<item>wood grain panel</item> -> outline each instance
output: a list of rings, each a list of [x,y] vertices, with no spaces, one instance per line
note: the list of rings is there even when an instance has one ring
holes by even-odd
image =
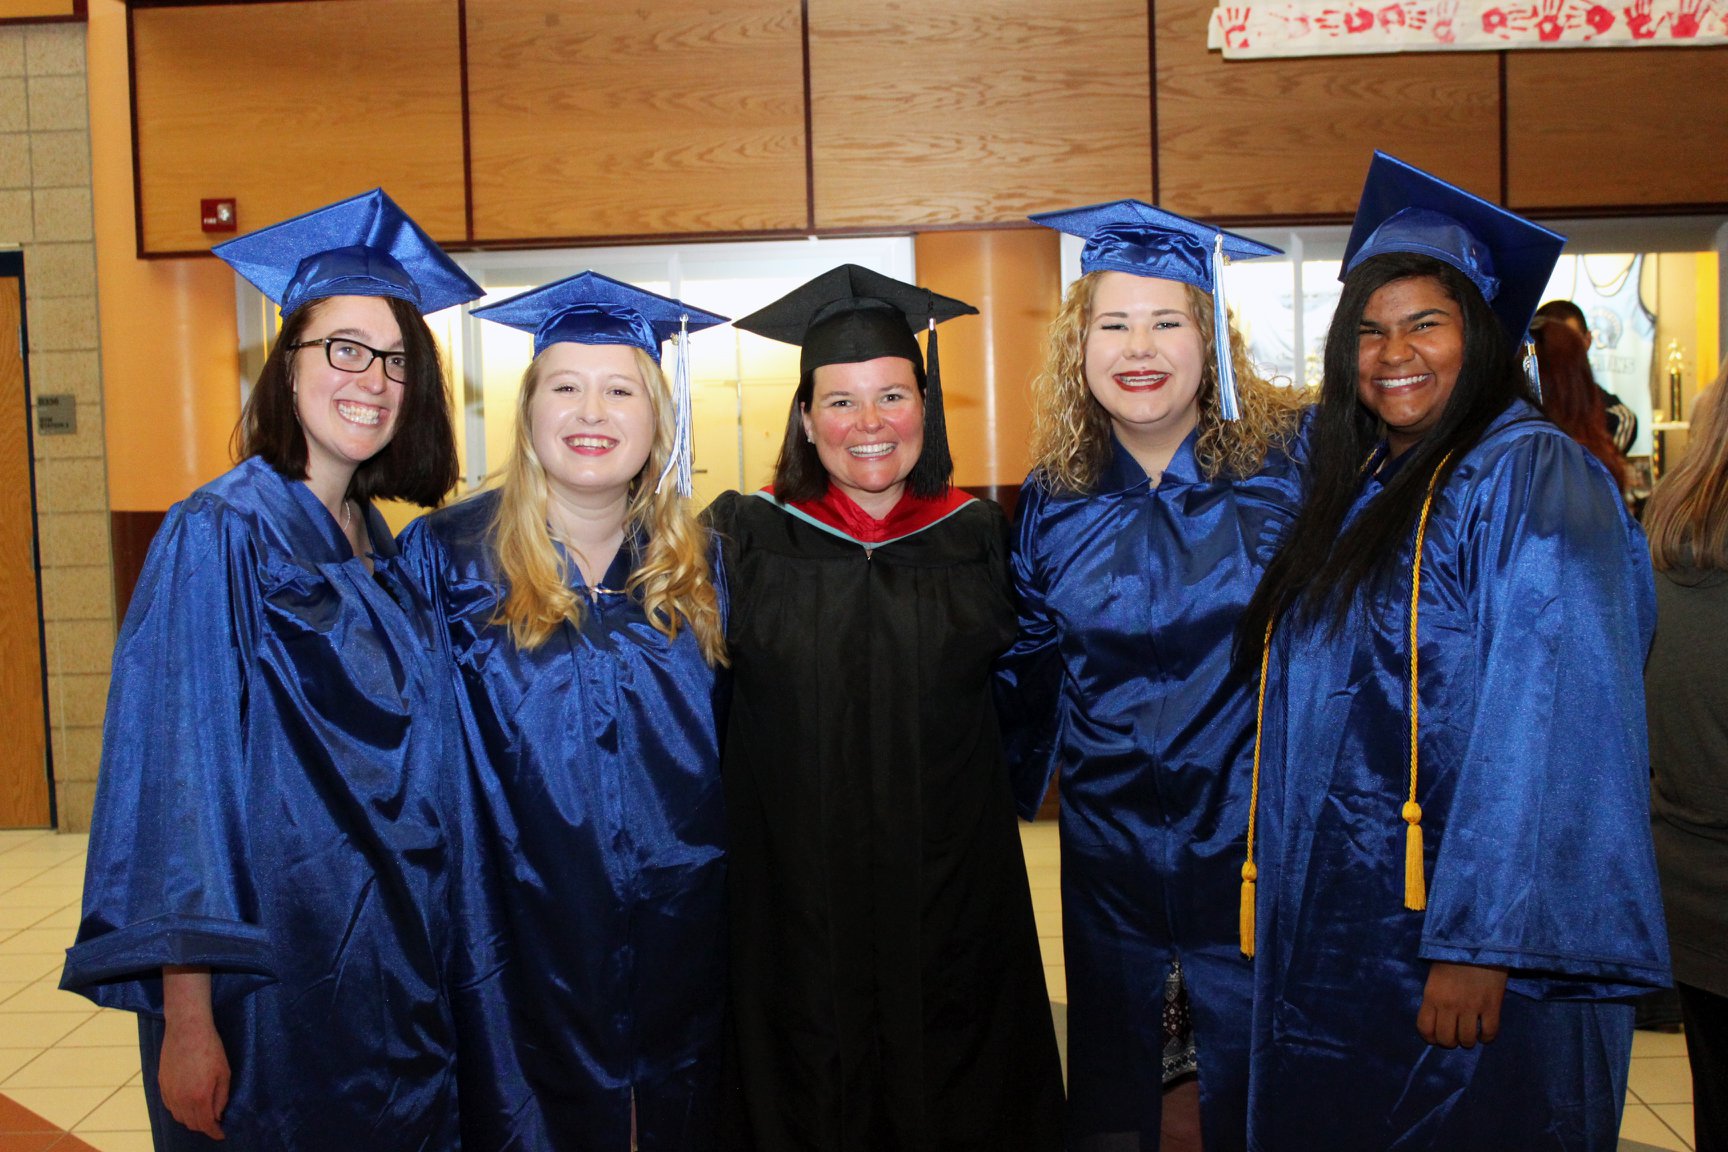
[[[1531,209],[1649,207],[1728,203],[1728,47],[1513,52],[1507,62],[1508,178],[1510,203]]]
[[[823,228],[948,225],[1020,221],[1030,212],[1123,197],[1150,198],[1152,181],[1147,6],[1143,0],[895,0],[868,5],[849,0],[809,0],[812,128],[816,223]]]
[[[0,276],[0,732],[6,733],[6,751],[0,758],[0,827],[43,827],[50,823],[39,597],[34,555],[34,531],[28,434],[29,407],[26,396],[22,355],[16,340],[20,321],[19,279]]]
[[[460,40],[456,0],[312,0],[301,2],[133,10],[132,16],[142,253],[196,252],[229,237],[200,231],[200,198],[236,197],[242,233],[380,185],[423,227],[441,241],[466,238],[461,105]]]
[[[1206,48],[1206,24],[1213,0],[1162,0],[1157,4],[1158,152],[1161,203],[1170,210],[1213,220],[1353,214],[1372,151],[1378,147],[1489,198],[1500,197],[1498,59],[1495,53],[1412,54],[1228,62]]]
[[[641,0],[617,5],[575,0],[467,0],[474,235],[481,240],[804,229],[808,222],[801,19],[797,0],[739,0],[702,4],[679,0]]]
[[[45,19],[69,20],[76,18],[82,18],[84,14],[73,0],[0,0],[0,22]]]

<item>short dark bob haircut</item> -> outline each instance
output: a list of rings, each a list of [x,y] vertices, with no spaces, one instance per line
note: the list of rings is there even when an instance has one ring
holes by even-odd
[[[450,397],[438,348],[422,316],[413,305],[394,297],[383,297],[399,325],[410,370],[394,432],[388,446],[357,467],[346,495],[361,502],[393,498],[431,509],[455,486],[459,473],[450,409]],[[301,342],[321,311],[323,299],[310,301],[286,317],[234,432],[233,453],[238,461],[258,455],[286,478],[307,479],[307,443],[295,411],[293,345]]]
[[[803,373],[791,404],[782,446],[776,463],[773,482],[775,496],[784,503],[820,499],[828,491],[829,475],[822,463],[816,447],[806,435],[802,421],[813,397],[815,368]],[[953,468],[951,455],[946,451],[946,425],[933,417],[928,403],[925,369],[917,361],[909,359],[920,395],[926,402],[923,427],[924,443],[920,456],[907,478],[907,488],[915,496],[927,499],[942,496],[950,487]]]

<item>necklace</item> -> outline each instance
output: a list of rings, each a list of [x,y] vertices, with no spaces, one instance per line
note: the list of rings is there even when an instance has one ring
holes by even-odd
[[[349,535],[351,530],[352,514],[350,501],[345,498],[342,504],[342,517],[341,519],[344,536]]]

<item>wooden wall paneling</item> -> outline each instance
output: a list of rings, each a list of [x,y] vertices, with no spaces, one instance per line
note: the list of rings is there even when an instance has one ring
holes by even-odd
[[[1612,210],[1626,208],[1694,208],[1728,203],[1728,47],[1517,52],[1507,55],[1508,192],[1510,204],[1529,210]]]
[[[1501,195],[1499,74],[1497,53],[1410,54],[1228,62],[1206,48],[1206,28],[1213,0],[1160,0],[1156,7],[1158,150],[1161,204],[1170,210],[1207,219],[1248,220],[1300,217],[1344,217],[1353,213],[1372,150],[1380,148],[1494,200]]]
[[[240,231],[248,231],[380,185],[429,233],[445,242],[466,240],[458,0],[304,0],[185,8],[142,8],[131,11],[137,160],[140,206],[139,254],[187,253],[230,237],[201,232],[200,199],[236,197]]]
[[[85,0],[0,0],[0,24],[18,22],[62,22],[83,21],[87,19]]]
[[[482,241],[805,230],[808,223],[801,12],[798,0],[637,0],[627,5],[597,4],[582,0],[467,0],[474,235]]]
[[[1124,197],[1150,198],[1152,179],[1147,7],[1145,0],[1100,0],[1079,6],[1068,0],[893,0],[867,5],[850,0],[809,0],[815,220],[821,228],[893,227],[1019,222],[1030,212]]]

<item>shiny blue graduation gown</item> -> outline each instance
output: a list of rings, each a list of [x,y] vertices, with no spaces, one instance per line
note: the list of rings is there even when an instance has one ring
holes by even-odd
[[[470,934],[464,949],[476,979],[457,993],[465,1151],[500,1149],[627,1152],[633,1102],[641,1150],[708,1148],[713,1135],[720,1026],[724,1002],[724,828],[716,720],[718,681],[687,626],[673,641],[651,626],[639,601],[623,593],[640,541],[625,543],[577,627],[568,624],[535,651],[521,650],[493,619],[506,591],[486,535],[499,495],[489,492],[424,517],[404,531],[403,556],[443,608],[478,801],[478,883],[459,894]]]
[[[285,479],[255,456],[173,507],[154,540],[116,646],[80,928],[61,983],[105,1006],[138,1012],[158,1148],[435,1150],[457,1147],[453,1020],[445,990],[449,840],[446,774],[461,755],[451,692],[428,609],[398,570],[391,532],[374,510],[366,509],[376,570],[354,555],[335,521],[303,482]],[[160,1108],[153,1065],[161,1048],[162,965],[209,965],[216,1020],[234,1076],[221,1145],[181,1127]]]
[[[1651,843],[1642,666],[1654,625],[1652,577],[1643,539],[1603,469],[1563,433],[1518,401],[1467,452],[1433,503],[1422,565],[1419,624],[1420,788],[1428,894],[1426,913],[1404,909],[1405,802],[1408,792],[1408,579],[1415,533],[1400,549],[1396,587],[1355,612],[1341,632],[1281,621],[1268,674],[1258,847],[1259,893],[1250,1144],[1261,1152],[1613,1150],[1626,1086],[1634,1009],[1622,999],[1667,982],[1668,956]],[[1509,967],[1499,1038],[1471,1049],[1429,1047],[1415,1026],[1431,960]],[[1352,516],[1380,492],[1396,460],[1366,478]]]
[[[1063,920],[1068,986],[1069,1147],[1157,1148],[1161,1109],[1164,983],[1173,959],[1180,958],[1190,998],[1197,1047],[1205,1145],[1213,1151],[1244,1147],[1252,970],[1238,948],[1238,887],[1247,819],[1254,716],[1253,679],[1231,668],[1231,647],[1237,620],[1300,500],[1298,467],[1290,454],[1274,449],[1258,474],[1245,480],[1205,479],[1197,468],[1191,432],[1154,488],[1140,465],[1117,443],[1092,495],[1055,496],[1033,478],[1022,490],[1012,562],[1019,605],[1019,640],[998,666],[998,695],[1022,814],[1030,818],[1059,769]]]

